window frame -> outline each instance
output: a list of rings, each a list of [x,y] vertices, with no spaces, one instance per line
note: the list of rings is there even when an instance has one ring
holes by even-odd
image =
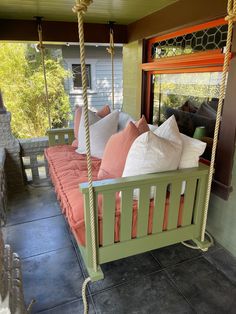
[[[219,49],[202,52],[198,52],[187,55],[177,56],[155,59],[151,59],[152,48],[152,44],[156,42],[199,30],[225,24],[227,23],[223,18],[210,22],[179,30],[178,31],[146,40],[144,44],[145,49],[143,62],[141,66],[142,72],[142,90],[141,111],[146,117],[149,123],[152,121],[153,104],[152,83],[152,75],[159,73],[185,73],[208,72],[218,72],[223,70],[223,62],[224,56]],[[212,192],[223,199],[227,201],[232,190],[231,181],[235,147],[235,137],[236,123],[231,116],[236,115],[236,107],[233,100],[236,98],[236,91],[233,86],[232,77],[235,77],[236,73],[236,26],[234,26],[234,32],[231,55],[231,60],[228,73],[229,80],[227,86],[221,125],[217,150],[215,171],[212,188]]]
[[[88,59],[90,58],[86,59],[86,65],[90,65],[91,85],[89,89],[88,87],[87,93],[92,95],[93,94],[97,94],[96,74],[96,69],[97,59]],[[69,84],[69,89],[68,91],[70,95],[82,95],[82,88],[74,88],[73,76],[71,75],[68,80]],[[72,65],[75,64],[81,64],[79,58],[67,58],[64,60],[67,65],[67,69],[73,73],[72,69]]]
[[[81,63],[73,63],[72,65],[73,81],[73,89],[76,90],[81,90],[82,88],[82,73],[80,73],[81,79],[81,86],[79,87],[75,87],[75,77],[73,77],[77,74],[78,76],[78,73],[75,73],[73,68],[75,67],[79,67],[80,65],[80,72],[82,72],[81,69]],[[92,85],[91,82],[92,84],[91,71],[91,64],[86,63],[86,72],[88,71],[87,88],[88,89],[92,89]]]

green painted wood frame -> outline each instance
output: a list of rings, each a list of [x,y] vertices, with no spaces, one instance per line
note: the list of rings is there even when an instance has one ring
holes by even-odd
[[[201,230],[209,167],[201,164],[199,167],[195,168],[152,174],[143,175],[132,177],[95,181],[93,185],[94,191],[97,243],[97,257],[98,271],[94,272],[92,266],[92,249],[89,209],[88,183],[80,184],[80,188],[84,196],[84,212],[86,231],[86,247],[79,247],[92,282],[103,278],[103,274],[101,270],[100,265],[104,263],[144,252],[188,240],[195,240],[199,242]],[[115,207],[116,193],[121,193],[120,228],[120,241],[115,243],[114,239]],[[132,238],[133,193],[134,189],[139,189],[137,232],[137,238]],[[102,246],[99,246],[98,239],[98,195],[102,194],[102,235],[103,241]],[[155,187],[153,221],[152,234],[148,234],[148,225],[151,187]],[[182,184],[185,180],[186,186],[184,197],[184,201],[181,226],[178,226],[178,219]],[[163,231],[163,224],[167,191],[169,191],[169,196],[168,219],[167,230]],[[208,247],[205,242],[202,247]]]
[[[64,128],[59,129],[59,128],[57,129],[51,129],[47,131],[48,136],[49,140],[49,146],[64,145],[71,145],[74,139],[74,129],[72,128],[68,128],[62,129]]]

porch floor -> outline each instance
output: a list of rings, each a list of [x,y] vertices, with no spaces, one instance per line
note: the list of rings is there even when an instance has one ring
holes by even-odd
[[[105,280],[90,284],[88,289],[90,313],[136,313],[168,313],[207,313],[212,314],[221,313],[235,313],[236,305],[236,259],[229,254],[224,248],[217,244],[206,253],[189,249],[179,244],[102,265],[105,276]],[[52,186],[34,187],[29,186],[26,192],[20,195],[16,195],[15,199],[11,200],[9,206],[10,210],[7,225],[3,229],[5,242],[11,244],[13,248],[22,258],[23,283],[26,305],[33,299],[37,300],[32,309],[33,313],[69,314],[83,313],[83,305],[81,297],[81,287],[86,274],[82,259],[76,248],[76,244],[62,215],[53,190]]]

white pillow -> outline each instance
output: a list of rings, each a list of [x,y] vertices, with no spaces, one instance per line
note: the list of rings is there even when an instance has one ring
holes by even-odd
[[[172,142],[172,143],[176,148],[177,150],[181,149],[182,151],[182,140],[175,117],[173,114],[170,118],[169,118],[154,131],[155,134],[162,138],[164,138]],[[180,160],[181,154],[179,157],[179,162]]]
[[[90,125],[90,141],[91,155],[101,159],[107,142],[111,136],[117,132],[119,113],[118,111],[114,111],[101,119],[98,117],[96,118],[91,115],[91,119],[95,120],[98,118],[98,121]],[[78,138],[79,146],[76,152],[82,154],[86,153],[85,137],[84,116],[84,112],[82,112],[79,131],[78,134]],[[89,115],[89,120],[90,122],[90,113]]]
[[[198,167],[199,163],[199,158],[204,152],[207,144],[197,139],[192,138],[181,133],[181,137],[183,144],[183,148],[179,166],[179,169],[189,168],[194,167]]]
[[[156,129],[157,131],[158,125],[148,124],[148,128],[149,126],[150,131],[154,132]]]
[[[169,141],[154,134],[154,133],[150,131],[140,135],[133,143],[128,153],[122,177],[134,176],[136,175],[175,170],[178,168],[180,158],[182,150],[181,144],[178,149]],[[138,191],[137,188],[134,192],[134,199],[138,199]],[[151,192],[150,198],[154,198],[154,193],[153,188]]]
[[[192,138],[185,135],[181,133],[181,136],[183,144],[183,148],[179,166],[179,169],[198,167],[199,163],[199,158],[203,153],[206,147],[206,143],[203,142],[197,139]],[[186,181],[183,181],[182,186],[181,194],[185,194],[186,185]]]

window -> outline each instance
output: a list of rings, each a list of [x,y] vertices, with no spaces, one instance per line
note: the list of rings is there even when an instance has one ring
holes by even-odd
[[[217,20],[183,29],[172,33],[149,39],[146,42],[146,47],[144,63],[142,65],[143,74],[142,103],[142,112],[146,117],[149,122],[156,122],[160,123],[171,114],[175,114],[179,128],[185,129],[194,134],[197,121],[197,117],[194,113],[198,110],[199,105],[203,103],[213,107],[217,106],[219,95],[219,84],[223,67],[224,53],[224,49],[226,42],[227,26],[224,19]],[[235,114],[236,110],[234,101],[236,93],[235,85],[236,61],[235,63],[236,37],[234,35],[232,44],[231,55],[232,60],[229,67],[227,88],[221,120],[221,125],[215,165],[215,171],[213,181],[213,192],[224,199],[228,199],[229,195],[232,190],[231,183],[235,144]],[[206,126],[208,133],[214,130],[213,126],[210,121]],[[212,139],[213,135],[207,137]],[[215,122],[213,118],[208,118]]]
[[[82,87],[82,80],[81,65],[79,64],[72,64],[73,80],[73,87],[76,91],[76,89],[81,89]],[[87,88],[90,89],[92,88],[91,83],[91,66],[90,64],[86,64],[86,74],[87,84]]]
[[[153,74],[153,123],[159,123],[165,120],[165,111],[167,107],[175,108],[179,108],[187,102],[190,102],[196,109],[200,107],[203,102],[207,103],[219,97],[219,93],[221,77],[221,72],[205,72],[203,73],[190,73],[168,74]]]

